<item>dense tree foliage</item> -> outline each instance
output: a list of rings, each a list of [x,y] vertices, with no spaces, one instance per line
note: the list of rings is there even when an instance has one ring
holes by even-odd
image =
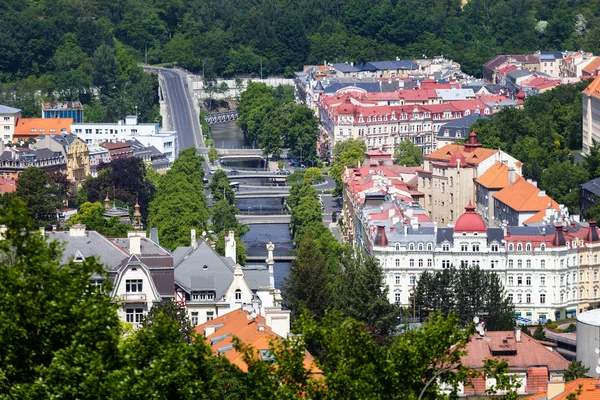
[[[423,162],[424,158],[423,153],[410,139],[404,139],[398,146],[395,150],[394,155],[394,159],[398,165],[411,166],[420,166]]]
[[[171,302],[155,305],[139,329],[128,332],[116,313],[119,305],[109,297],[110,281],[105,281],[103,287],[96,287],[90,279],[95,274],[106,275],[103,267],[93,258],[60,266],[61,252],[59,243],[46,241],[33,226],[21,201],[14,199],[9,206],[0,209],[0,223],[7,228],[0,243],[0,382],[0,397],[15,398],[147,399],[158,398],[237,400],[246,399],[297,399],[306,398],[333,399],[438,399],[439,379],[454,388],[476,373],[459,364],[474,328],[461,329],[455,316],[435,317],[418,329],[390,337],[387,343],[379,343],[360,322],[329,313],[320,323],[305,315],[301,318],[296,328],[298,336],[271,342],[271,359],[266,359],[256,349],[235,339],[234,344],[248,367],[245,371],[230,363],[227,357],[214,355],[205,341],[191,333],[185,313]],[[311,349],[323,374],[313,375],[304,361],[307,347]],[[506,369],[506,363],[495,363],[496,371]],[[506,376],[494,374],[499,381]]]
[[[138,201],[143,218],[147,218],[149,203],[153,197],[155,192],[155,188],[151,181],[146,179],[147,169],[145,164],[141,159],[132,157],[112,159],[110,163],[101,163],[98,167],[98,177],[94,177],[88,176],[78,194],[78,199],[82,202],[103,202],[108,194],[109,200],[119,202],[132,210]]]
[[[69,226],[76,224],[84,224],[88,230],[93,230],[108,237],[127,237],[127,232],[131,229],[130,225],[121,223],[119,217],[113,217],[110,219],[105,218],[104,215],[105,209],[103,204],[99,202],[92,203],[88,202],[84,202],[79,208],[78,212],[68,220]]]
[[[359,61],[377,59],[412,58],[442,54],[461,63],[468,73],[480,74],[482,64],[495,55],[546,50],[583,49],[596,53],[600,51],[599,5],[596,0],[580,2],[534,0],[529,2],[470,0],[462,9],[460,0],[437,1],[405,0],[355,0],[341,1],[307,0],[214,2],[205,0],[94,2],[18,2],[13,0],[6,3],[0,16],[3,29],[0,50],[0,76],[6,81],[14,77],[43,76],[48,86],[62,87],[63,96],[88,95],[89,89],[88,70],[98,68],[94,58],[110,53],[101,46],[124,48],[139,61],[176,63],[209,77],[216,75],[290,73],[308,63]],[[105,68],[94,74],[101,77],[120,63],[108,58]]]
[[[203,191],[203,183],[204,171],[202,167],[202,157],[197,155],[193,147],[180,152],[178,159],[174,162],[172,168],[164,175],[159,178],[159,183],[156,191],[156,195],[150,204],[147,223],[148,228],[154,227],[158,229],[160,243],[167,248],[173,249],[179,246],[189,246],[190,229],[195,229],[199,233],[207,230],[208,216],[207,201]]]
[[[349,139],[342,142],[338,142],[334,145],[333,154],[334,159],[331,168],[330,174],[336,183],[336,192],[341,195],[342,185],[341,177],[344,171],[345,167],[353,168],[361,166],[364,160],[367,149],[365,141],[360,139]]]
[[[573,360],[569,365],[568,369],[564,373],[564,379],[568,382],[579,378],[583,378],[588,373],[590,368],[583,365],[581,361]]]
[[[444,315],[456,312],[460,322],[464,326],[469,325],[475,316],[485,316],[486,329],[493,331],[502,330],[512,330],[514,326],[513,319],[514,306],[505,295],[500,279],[497,275],[482,270],[478,267],[463,267],[456,269],[452,267],[432,273],[427,271],[422,273],[415,289],[416,295],[410,300],[414,305],[414,312],[423,319],[431,312],[438,312]]]
[[[239,116],[237,123],[244,132],[249,141],[255,143],[264,150],[267,155],[276,158],[280,156],[281,148],[289,148],[289,154],[293,155],[301,162],[316,162],[316,140],[318,136],[318,122],[312,111],[305,106],[299,106],[294,103],[293,88],[281,86],[272,89],[263,83],[253,83],[242,93],[238,109]]]
[[[61,206],[63,198],[59,185],[51,182],[48,174],[42,169],[35,167],[29,167],[20,174],[17,184],[15,195],[20,199],[26,203],[29,215],[34,219],[35,223],[42,226],[48,223],[56,223],[56,210]]]

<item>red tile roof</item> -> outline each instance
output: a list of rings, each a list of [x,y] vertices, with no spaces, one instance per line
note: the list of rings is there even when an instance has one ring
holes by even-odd
[[[206,337],[206,341],[210,346],[215,354],[219,354],[219,348],[222,354],[231,362],[244,371],[247,371],[247,366],[242,358],[242,354],[232,347],[234,337],[239,338],[244,344],[253,346],[257,352],[257,356],[260,357],[259,350],[270,350],[270,342],[283,339],[267,326],[265,318],[261,315],[252,320],[248,320],[246,312],[240,309],[228,313],[198,326],[193,330],[198,334],[203,335],[207,327],[210,326],[217,328],[214,333]],[[315,374],[320,374],[321,370],[316,365],[314,359],[310,353],[306,350],[304,363],[304,367]],[[220,338],[222,339],[211,343],[211,339]]]
[[[582,70],[582,72],[587,74],[590,75],[596,75],[597,70],[600,69],[600,57],[596,57],[596,58],[586,65]]]
[[[477,177],[476,182],[485,187],[489,189],[500,189],[504,188],[508,186],[509,174],[509,168],[505,163],[497,162],[493,165],[478,178]],[[515,173],[515,180],[521,176]]]
[[[569,362],[559,354],[548,349],[531,337],[521,333],[521,342],[515,341],[515,332],[487,331],[484,337],[480,337],[479,334],[475,334],[467,345],[466,349],[467,353],[461,360],[462,364],[468,367],[479,369],[483,367],[485,359],[492,357],[498,357],[506,360],[509,367],[509,372],[517,370],[523,371],[531,367],[547,367],[549,371],[563,371],[568,368]],[[508,346],[507,351],[503,351],[501,356],[496,356],[493,349],[502,349],[502,346]]]
[[[40,135],[47,135],[64,133],[71,131],[71,126],[73,122],[73,118],[19,118],[15,127],[14,138],[34,138]]]
[[[599,76],[592,81],[583,92],[584,94],[598,98],[600,98],[600,76]]]
[[[554,397],[550,400],[567,400],[568,396],[575,393],[579,390],[581,384],[581,392],[577,398],[579,400],[596,400],[600,399],[600,388],[597,387],[598,382],[598,378],[579,378],[572,381],[565,383],[564,391],[560,394]],[[546,400],[548,395],[547,391],[543,391],[541,392],[526,399],[528,400]]]
[[[541,193],[540,189],[522,177],[498,192],[493,197],[518,212],[523,212],[527,211],[532,212],[538,212],[550,208],[559,210],[559,206],[557,202],[552,199],[547,195]]]

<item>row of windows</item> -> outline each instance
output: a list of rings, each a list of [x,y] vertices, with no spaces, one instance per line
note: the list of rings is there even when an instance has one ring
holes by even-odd
[[[192,326],[197,326],[199,322],[199,312],[197,311],[192,311],[191,314],[191,320]],[[210,321],[214,319],[214,312],[212,311],[207,311],[206,315],[207,315],[206,321]]]
[[[415,249],[418,251],[424,251],[424,243],[418,243],[416,247],[414,243],[409,243],[408,247],[408,251],[415,251]],[[477,242],[471,246],[473,252],[480,252],[480,246]],[[499,252],[499,244],[491,244],[490,248],[492,252]],[[442,251],[449,252],[451,249],[449,244],[446,243],[442,245]],[[465,252],[469,251],[468,244],[462,242],[461,247],[461,251]],[[433,243],[427,243],[426,247],[427,251],[433,251]],[[395,251],[401,251],[401,246],[399,243],[395,243]]]

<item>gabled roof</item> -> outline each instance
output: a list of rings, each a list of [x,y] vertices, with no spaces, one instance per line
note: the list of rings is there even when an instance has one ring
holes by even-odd
[[[0,114],[16,114],[22,111],[23,110],[19,109],[3,105],[0,105]]]
[[[585,95],[592,96],[598,98],[600,98],[600,76],[596,78],[586,87],[583,92]]]
[[[581,393],[577,396],[577,400],[596,400],[600,399],[600,388],[597,387],[598,382],[598,378],[579,378],[566,383],[563,392],[550,399],[548,399],[548,393],[545,391],[526,398],[529,400],[567,400],[569,395],[577,393],[581,385]]]
[[[485,187],[489,189],[501,189],[507,187],[509,183],[509,167],[505,164],[500,162],[496,162],[475,181]],[[515,179],[520,178],[520,176],[515,173]]]
[[[588,74],[593,75],[595,71],[597,71],[600,67],[600,57],[596,57],[591,61],[583,68],[582,67],[582,72],[584,72]]]
[[[221,299],[229,287],[233,279],[234,274],[235,262],[229,258],[219,256],[203,239],[198,241],[198,247],[194,249],[190,247],[179,248],[174,252],[175,262],[175,281],[185,290],[189,292],[203,290],[210,290],[215,291],[216,299]]]
[[[545,194],[541,193],[540,189],[522,177],[492,196],[493,197],[518,212],[536,212],[550,208],[559,209],[558,203]]]
[[[348,63],[337,63],[332,65],[333,69],[334,69],[343,73],[347,73],[357,72],[361,71],[357,68]]]
[[[242,309],[238,309],[221,316],[198,326],[194,329],[197,334],[203,335],[207,327],[211,327],[215,329],[214,333],[206,337],[205,340],[212,349],[215,354],[222,355],[226,357],[231,363],[237,366],[243,371],[247,371],[247,365],[243,360],[242,354],[237,351],[233,346],[233,338],[237,336],[244,344],[252,346],[259,356],[270,357],[270,342],[283,339],[278,335],[266,324],[265,318],[260,314],[249,320],[247,311]],[[305,351],[304,364],[305,369],[309,370],[312,374],[321,374],[322,372],[315,364],[314,357],[307,351]]]
[[[475,149],[471,152],[465,152],[465,145],[448,144],[425,156],[425,159],[431,161],[440,161],[449,163],[452,159],[454,154],[458,152],[462,154],[466,162],[471,165],[477,165],[486,159],[492,156],[498,152],[498,150],[488,149],[481,147]]]
[[[592,193],[597,196],[600,196],[600,178],[595,178],[585,183],[580,185],[582,189]]]

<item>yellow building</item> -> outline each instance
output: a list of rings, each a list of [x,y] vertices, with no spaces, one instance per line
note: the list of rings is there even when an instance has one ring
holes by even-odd
[[[599,278],[600,270],[600,239],[596,221],[591,220],[587,232],[582,232],[585,234],[584,241],[585,245],[579,248],[579,262],[578,281],[579,285],[578,302],[578,309],[579,313],[583,312],[589,309],[599,308],[600,284]]]
[[[66,164],[66,168],[65,173],[69,181],[78,186],[81,185],[88,175],[90,175],[90,161],[88,145],[74,134],[62,134],[58,135],[46,135],[30,147],[37,149],[47,148],[53,151],[63,153]]]

